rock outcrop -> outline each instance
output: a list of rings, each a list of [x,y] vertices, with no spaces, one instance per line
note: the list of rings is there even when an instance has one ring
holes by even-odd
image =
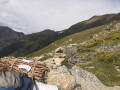
[[[58,48],[55,52],[54,58],[43,62],[47,62],[45,63],[48,64],[49,67],[52,67],[48,73],[47,77],[46,78],[46,82],[47,84],[56,85],[59,89],[60,90],[120,90],[120,87],[114,86],[116,87],[108,87],[103,84],[102,83],[95,75],[90,72],[86,71],[79,67],[77,67],[73,65],[71,66],[73,67],[70,67],[63,65],[65,63],[61,63],[65,60],[62,61],[61,58],[63,59],[64,57],[64,60],[66,55],[64,54],[62,49],[60,48]],[[59,58],[61,62],[60,62],[58,66],[59,59],[58,61]]]
[[[72,67],[72,69],[70,71],[73,77],[74,76],[76,80],[76,83],[81,86],[75,87],[77,88],[81,88],[81,90],[113,90],[113,89],[104,85],[99,81],[95,75],[80,68],[76,67]],[[75,88],[74,90],[76,90]]]
[[[95,75],[82,69],[78,67],[74,66],[72,68],[68,68],[64,65],[57,68],[58,69],[51,70],[48,74],[48,76],[46,80],[46,83],[53,85],[59,86],[57,87],[61,90],[119,90],[120,88],[119,86],[112,87],[108,87],[103,84],[102,83]]]

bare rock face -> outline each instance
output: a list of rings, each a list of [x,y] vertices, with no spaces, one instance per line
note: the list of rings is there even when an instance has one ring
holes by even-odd
[[[76,67],[72,67],[71,71],[70,69],[71,74],[75,77],[76,81],[76,83],[80,85],[80,87],[76,87],[79,88],[81,87],[81,90],[113,90],[113,88],[109,87],[106,86],[101,83],[94,74],[91,73],[81,69],[81,68]],[[76,90],[78,89],[74,89],[72,90]]]
[[[76,85],[75,78],[73,76],[65,74],[60,73],[52,70],[52,72],[51,70],[48,74],[48,76],[46,80],[47,85],[48,84],[55,85],[61,90],[72,90],[75,86]]]
[[[52,59],[44,61],[46,62],[48,67],[53,67],[50,70],[50,72],[48,72],[48,76],[46,78],[46,83],[52,85],[56,85],[59,89],[60,90],[120,90],[120,87],[108,87],[101,83],[101,81],[93,74],[78,67],[74,66],[73,65],[71,69],[71,67],[66,67],[66,66],[62,64],[64,62],[65,58],[66,55],[63,52],[59,47],[55,52],[54,57]]]
[[[48,84],[55,85],[61,90],[120,90],[120,87],[118,86],[112,87],[108,87],[101,83],[101,81],[93,74],[78,67],[73,66],[73,67],[69,69],[70,68],[68,68],[64,65],[62,66],[61,66],[56,69],[52,70],[48,73],[48,77],[46,79],[46,83]]]

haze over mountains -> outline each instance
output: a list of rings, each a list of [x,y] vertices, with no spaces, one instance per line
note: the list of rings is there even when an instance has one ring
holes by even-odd
[[[25,35],[24,34],[20,32],[16,32],[13,30],[7,27],[0,26],[0,44],[1,42],[0,47],[0,57],[11,55],[19,57],[17,56],[25,56],[29,54],[39,50],[45,47],[55,41],[59,39],[75,33],[80,32],[84,30],[99,26],[108,24],[109,23],[116,20],[120,20],[120,13],[117,14],[108,14],[100,16],[95,16],[91,18],[88,20],[83,21],[71,26],[70,28],[64,30],[57,32],[59,31],[55,31],[48,29],[41,32]]]

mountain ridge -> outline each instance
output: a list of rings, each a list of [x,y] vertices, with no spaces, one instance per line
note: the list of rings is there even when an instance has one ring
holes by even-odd
[[[24,33],[20,32],[17,32],[8,27],[4,26],[0,26],[0,49],[6,46],[11,44],[11,43],[16,41],[17,40],[22,39],[20,38],[24,37]]]
[[[9,55],[18,56],[25,56],[29,54],[37,51],[47,46],[57,40],[70,35],[83,31],[87,29],[93,28],[98,26],[105,25],[106,25],[111,22],[116,20],[120,20],[120,13],[116,14],[109,14],[97,16],[93,16],[93,17],[89,19],[78,23],[73,25],[67,29],[60,31],[55,31],[48,29],[44,31],[36,33],[25,35],[22,39],[15,42],[3,48],[0,52],[1,53],[5,52],[9,52],[8,54],[4,53],[1,57]],[[15,47],[17,47],[16,49],[12,50],[11,49]]]

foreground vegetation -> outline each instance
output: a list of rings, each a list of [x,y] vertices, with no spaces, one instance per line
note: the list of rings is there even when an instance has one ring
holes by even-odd
[[[89,64],[81,63],[76,66],[79,66],[84,69],[90,72],[91,72],[96,75],[99,80],[104,84],[108,86],[120,85],[120,73],[115,69],[115,65],[112,65],[114,64],[110,62],[108,63],[103,62],[99,61],[99,58],[95,57],[92,58],[92,63]],[[95,67],[93,68],[86,68],[88,67]]]
[[[100,47],[102,45],[107,44],[108,47],[111,46],[111,48],[115,46],[116,46],[116,48],[119,48],[120,38],[120,31],[112,31],[106,36],[101,38],[96,40],[97,39],[91,39],[89,43],[85,46],[79,46],[77,51],[78,51],[79,54],[82,55],[87,53],[88,54],[84,57],[86,57],[86,61],[90,61],[92,62],[88,64],[86,63],[80,63],[76,66],[78,66],[82,68],[95,74],[101,82],[108,86],[111,86],[120,85],[120,72],[118,71],[117,71],[116,67],[120,67],[120,51],[119,49],[114,51],[114,49],[111,51],[104,51],[104,50],[99,52],[97,51]],[[106,46],[102,46],[105,47],[106,49]],[[118,47],[117,46],[118,44]]]

